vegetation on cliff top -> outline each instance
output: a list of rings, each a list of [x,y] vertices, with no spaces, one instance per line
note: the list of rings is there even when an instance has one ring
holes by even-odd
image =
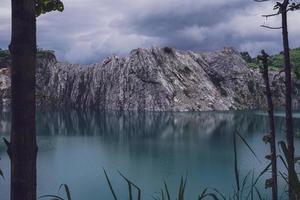
[[[292,67],[293,67],[293,72],[297,78],[298,79],[300,79],[300,46],[299,48],[291,49],[290,51]],[[270,70],[279,71],[284,69],[284,57],[283,52],[279,52],[281,53],[275,54],[270,56],[270,61],[269,66]],[[259,65],[259,61],[257,57],[252,58],[248,52],[241,52],[241,55],[246,62],[247,62],[249,67],[251,68],[258,69],[260,64]],[[2,67],[6,67],[7,64],[10,64],[10,54],[8,50],[5,50],[0,48],[0,68]],[[55,59],[55,52],[51,50],[46,50],[39,48],[37,51],[37,58],[42,58]]]
[[[11,65],[11,58],[9,50],[4,50],[0,48],[0,68],[3,68],[8,66]],[[51,50],[46,50],[39,48],[37,51],[37,58],[39,58],[56,59],[55,54],[55,52]]]
[[[298,48],[292,49],[290,50],[291,62],[293,69],[294,74],[300,79],[300,47]],[[270,61],[269,65],[271,70],[274,70],[279,71],[284,69],[284,56],[283,52],[278,53],[280,54],[271,55],[270,57]],[[248,52],[241,52],[241,54],[244,59],[248,64],[249,67],[254,68],[259,68],[259,60],[256,58],[252,58]]]
[[[50,53],[53,56],[55,56],[55,52],[52,50],[46,50],[39,48],[37,51],[37,57],[44,57],[49,55]],[[0,59],[6,59],[10,57],[10,55],[9,50],[1,49],[0,47]]]

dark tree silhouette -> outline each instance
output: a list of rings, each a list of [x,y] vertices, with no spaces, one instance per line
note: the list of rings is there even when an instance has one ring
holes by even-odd
[[[278,198],[277,174],[277,163],[276,142],[275,126],[274,117],[274,108],[272,98],[272,91],[270,85],[268,67],[269,56],[263,49],[261,53],[261,55],[257,57],[262,63],[261,71],[265,83],[266,91],[267,102],[268,108],[269,122],[270,134],[265,136],[264,135],[264,140],[266,143],[270,143],[271,153],[271,155],[266,156],[267,158],[271,160],[272,166],[272,178],[268,179],[266,183],[271,183],[272,191],[272,200],[277,200]]]
[[[254,61],[253,60],[249,53],[250,52],[241,52],[241,55],[244,60],[249,63],[250,62]]]
[[[36,43],[36,17],[43,13],[49,12],[53,10],[63,11],[63,4],[58,0],[12,0],[12,32],[11,43],[9,46],[12,60],[11,75],[11,86],[12,90],[11,97],[11,110],[12,114],[11,125],[11,141],[4,140],[8,148],[8,154],[11,160],[11,200],[36,200],[36,169],[37,149],[35,121],[35,113],[36,109],[35,102],[35,85],[36,55],[37,50]]]
[[[289,199],[291,200],[295,199],[295,192],[296,188],[293,184],[293,177],[292,173],[295,169],[294,141],[294,137],[292,117],[292,90],[291,71],[291,67],[289,43],[288,30],[287,16],[288,12],[298,10],[300,9],[300,3],[295,0],[284,0],[281,2],[277,2],[273,9],[277,11],[275,14],[263,15],[265,18],[281,15],[282,21],[282,27],[261,26],[270,29],[281,29],[282,31],[283,42],[284,54],[285,75],[286,99],[286,103],[285,107],[286,113],[286,137],[288,152],[288,171],[289,193]],[[271,0],[254,0],[257,2],[265,2]]]

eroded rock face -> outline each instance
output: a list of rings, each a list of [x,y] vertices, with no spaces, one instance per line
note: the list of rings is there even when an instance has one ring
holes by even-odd
[[[0,108],[5,109],[7,109],[9,107],[10,103],[11,85],[10,76],[10,69],[8,68],[1,68],[0,71],[0,100],[1,98],[0,104]]]
[[[149,49],[137,49],[132,51],[129,56],[121,58],[114,56],[105,59],[101,64],[81,65],[57,62],[55,58],[40,59],[37,69],[37,101],[39,105],[44,106],[87,108],[106,110],[138,110],[161,111],[193,111],[216,110],[243,109],[260,107],[265,104],[264,95],[264,84],[259,72],[248,68],[246,63],[241,57],[239,52],[231,48],[209,53],[199,53],[188,51],[180,51],[168,48],[153,48]],[[282,105],[284,101],[284,84],[282,76],[275,76],[271,74],[272,85],[276,93],[275,101],[277,105]],[[0,72],[0,82],[3,76]]]

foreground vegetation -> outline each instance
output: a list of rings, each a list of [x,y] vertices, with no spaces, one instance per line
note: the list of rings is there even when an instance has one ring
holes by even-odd
[[[254,169],[249,171],[245,176],[241,176],[238,163],[237,140],[240,140],[249,150],[259,163],[261,162],[254,150],[240,134],[236,132],[233,138],[233,149],[234,161],[233,165],[234,173],[231,175],[235,178],[235,183],[231,194],[226,195],[216,188],[210,188],[208,187],[196,194],[198,200],[204,200],[208,199],[219,200],[266,200],[270,199],[268,190],[271,186],[270,179],[265,180],[265,190],[258,185],[266,178],[271,170],[271,162],[259,173],[255,173]],[[167,182],[164,182],[161,190],[155,193],[151,196],[143,197],[143,189],[138,186],[119,171],[120,178],[122,178],[127,186],[128,198],[130,200],[136,199],[137,200],[147,199],[160,200],[186,200],[186,191],[188,179],[187,177],[181,177],[178,188],[175,192],[170,190]],[[54,200],[72,200],[72,194],[70,189],[67,184],[62,184],[59,188],[58,195],[43,195],[39,197],[39,199]],[[110,192],[113,200],[117,200],[121,199],[115,189],[115,185],[111,181],[105,169],[103,170],[107,183],[107,188]],[[284,171],[279,171],[280,176],[286,183],[287,181],[286,169],[287,171],[286,153],[282,155],[278,155],[278,159],[283,163],[286,168]],[[286,199],[288,195],[286,190],[280,194],[280,199]],[[286,152],[286,147],[283,141],[279,143],[283,152]],[[297,175],[294,181],[299,182]],[[266,159],[269,160],[269,159],[266,155]]]

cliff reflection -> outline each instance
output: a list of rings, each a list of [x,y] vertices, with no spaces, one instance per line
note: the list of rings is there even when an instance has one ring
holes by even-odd
[[[258,115],[255,111],[243,112],[205,112],[183,113],[159,112],[105,112],[83,111],[71,110],[73,111],[40,111],[37,115],[37,132],[39,136],[62,135],[72,136],[76,135],[81,136],[102,136],[108,138],[124,140],[124,139],[145,138],[169,138],[167,139],[186,137],[195,139],[204,137],[221,138],[232,134],[236,129],[244,134],[251,135],[254,133],[266,131],[267,118],[263,115]],[[2,135],[8,134],[10,127],[10,113],[2,113],[0,116],[0,131]],[[276,121],[277,130],[281,130],[284,124],[284,118],[277,116]]]
[[[113,112],[75,111],[61,112],[54,111],[48,112],[39,112],[37,116],[37,125],[38,135],[59,135],[98,136],[115,139],[122,140],[138,138],[162,138],[174,139],[184,137],[192,138],[213,137],[226,138],[236,130],[248,135],[257,132],[261,132],[265,130],[267,119],[265,116],[257,115],[253,112],[214,112],[192,113],[147,112],[127,112],[123,113]],[[276,125],[283,128],[283,118],[278,118]],[[8,123],[2,123],[5,118],[1,118],[1,125]],[[7,125],[1,128],[7,128]]]
[[[188,138],[201,138],[205,137],[218,138],[227,137],[236,130],[244,134],[250,136],[254,133],[266,131],[267,117],[263,115],[259,115],[255,111],[241,112],[199,112],[183,113],[161,112],[106,112],[84,111],[73,110],[71,111],[40,111],[37,115],[37,133],[41,136],[60,135],[77,136],[102,136],[106,138],[118,139],[122,140],[138,138],[162,138],[174,139],[183,137]],[[0,135],[8,135],[10,127],[10,113],[2,113],[0,116]],[[284,117],[276,117],[276,129],[283,132],[284,123]]]

